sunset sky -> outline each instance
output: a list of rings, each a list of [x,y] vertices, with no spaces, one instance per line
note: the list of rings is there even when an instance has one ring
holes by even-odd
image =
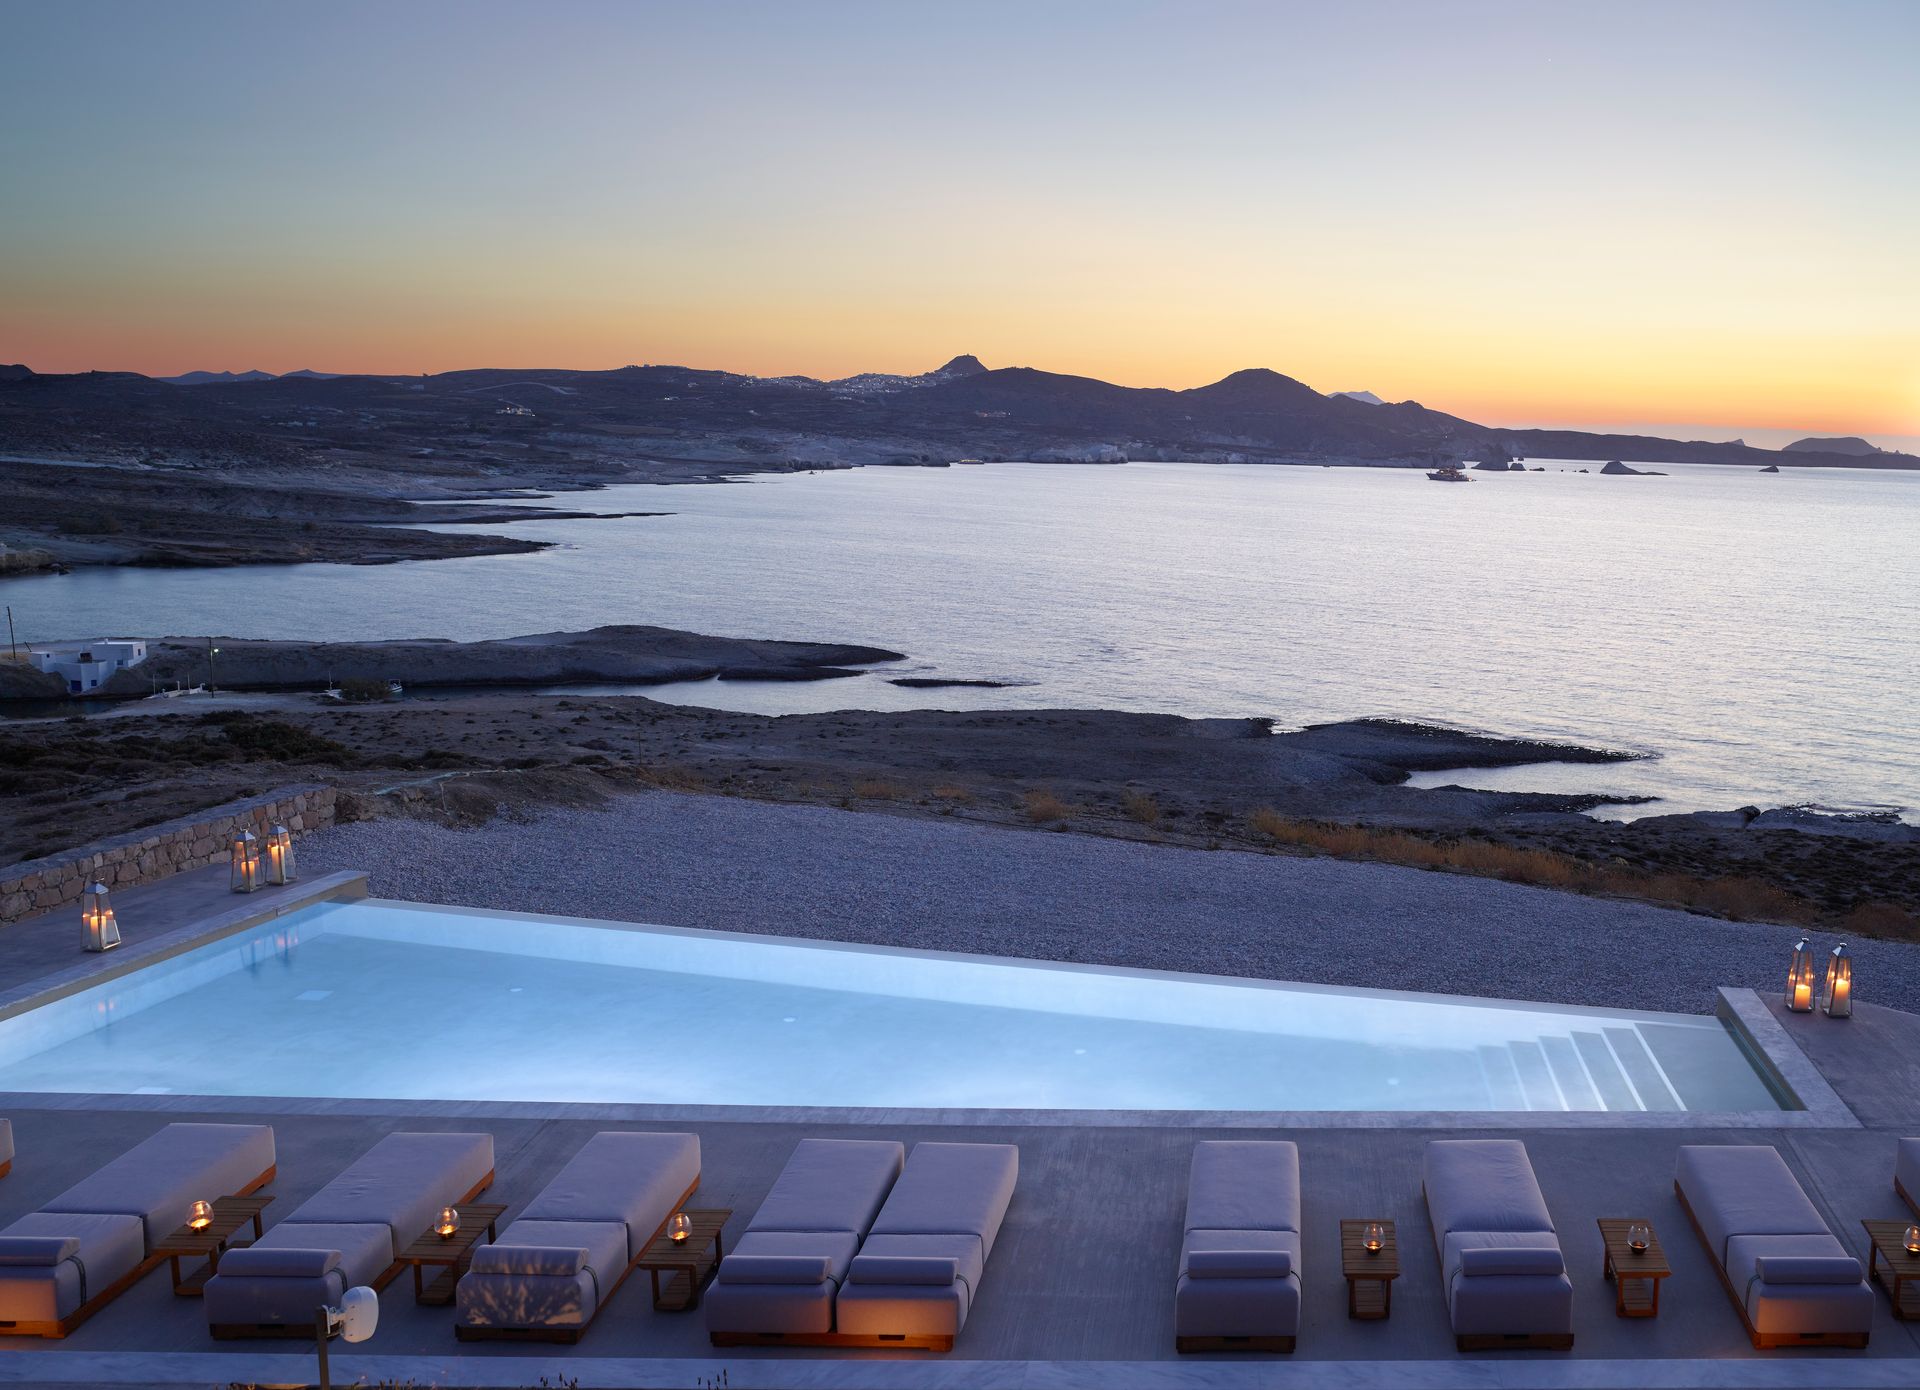
[[[1188,387],[1257,364],[1328,389],[1365,388],[1499,424],[1708,422],[1731,429],[1858,433],[1888,444],[1920,432],[1920,3],[1399,4],[839,3],[728,4],[53,4],[0,0],[0,358],[38,369],[403,371],[670,362],[772,374],[926,369],[957,353],[1134,383]]]

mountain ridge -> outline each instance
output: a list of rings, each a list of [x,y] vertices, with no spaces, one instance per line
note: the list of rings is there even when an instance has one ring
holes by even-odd
[[[0,374],[0,447],[62,451],[75,448],[69,421],[82,410],[103,446],[136,454],[317,457],[391,457],[398,438],[383,423],[480,439],[515,430],[518,450],[549,436],[558,455],[589,439],[613,460],[644,448],[654,457],[712,458],[717,444],[746,467],[876,461],[939,462],[963,458],[1135,459],[1410,466],[1534,457],[1674,463],[1920,468],[1912,454],[1821,451],[1812,440],[1787,453],[1711,441],[1486,425],[1411,401],[1364,400],[1359,393],[1325,393],[1269,367],[1245,368],[1195,388],[1137,387],[1023,366],[990,368],[969,353],[920,374],[867,373],[845,378],[767,377],[652,363],[607,370],[478,368],[434,374],[192,373],[165,379],[126,373]]]

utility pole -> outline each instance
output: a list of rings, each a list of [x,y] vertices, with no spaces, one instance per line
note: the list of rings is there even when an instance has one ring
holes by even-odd
[[[6,611],[9,634],[10,656],[12,660],[17,662],[17,642],[15,637],[13,616],[11,606],[7,604]]]
[[[208,692],[210,699],[215,696],[215,667],[214,658],[218,653],[220,649],[213,645],[213,639],[207,638],[209,671]]]

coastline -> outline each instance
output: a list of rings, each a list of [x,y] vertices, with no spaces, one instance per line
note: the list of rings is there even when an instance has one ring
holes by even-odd
[[[88,837],[122,832],[290,781],[328,781],[361,816],[404,814],[461,826],[537,813],[542,807],[599,805],[629,792],[658,787],[1182,846],[1371,859],[1694,907],[1729,916],[1835,926],[1864,935],[1920,935],[1920,827],[1748,810],[1603,821],[1584,813],[1621,796],[1414,786],[1416,773],[1459,768],[1517,768],[1548,762],[1627,766],[1646,754],[1513,738],[1420,724],[1362,719],[1276,732],[1268,719],[1200,719],[1095,709],[841,712],[768,716],[665,703],[636,694],[432,691],[437,685],[552,685],[562,681],[681,682],[694,670],[740,679],[830,679],[900,654],[876,648],[747,640],[635,627],[494,641],[315,644],[219,640],[219,685],[262,692],[115,702],[100,714],[0,722],[0,859],[29,859]],[[204,681],[207,639],[169,639],[108,689],[141,694],[169,676],[189,685]],[[360,705],[316,696],[328,681],[402,682],[431,693]]]

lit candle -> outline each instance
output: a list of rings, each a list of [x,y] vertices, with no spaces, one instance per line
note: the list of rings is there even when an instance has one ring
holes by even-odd
[[[190,1229],[198,1231],[207,1229],[212,1224],[214,1212],[211,1203],[205,1200],[196,1200],[191,1205],[187,1224]]]
[[[669,1223],[669,1238],[674,1244],[683,1243],[690,1238],[692,1228],[690,1219],[685,1212],[675,1212]]]
[[[442,1239],[451,1239],[457,1235],[459,1230],[459,1215],[456,1209],[449,1207],[442,1209],[435,1227],[436,1234]]]
[[[1812,1011],[1812,986],[1810,982],[1797,982],[1794,989],[1793,1008],[1799,1011]]]
[[[1384,1231],[1382,1225],[1377,1222],[1369,1222],[1365,1228],[1363,1238],[1363,1245],[1368,1254],[1378,1254],[1384,1247]]]
[[[1905,1247],[1910,1254],[1920,1255],[1920,1226],[1914,1226],[1910,1225],[1906,1230],[1904,1238]]]

